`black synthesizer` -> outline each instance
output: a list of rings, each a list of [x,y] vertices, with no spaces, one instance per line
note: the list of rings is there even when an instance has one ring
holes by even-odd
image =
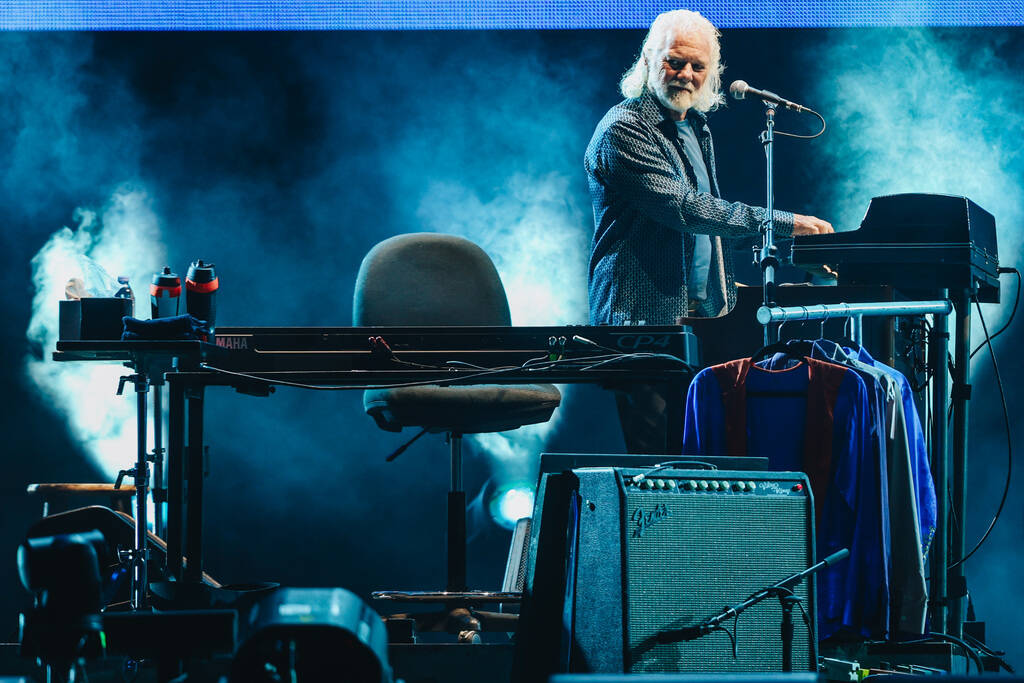
[[[697,340],[689,326],[569,326],[503,327],[219,327],[216,331],[216,346],[233,351],[229,356],[254,368],[307,370],[312,369],[378,369],[399,362],[417,363],[437,367],[449,364],[489,367],[519,365],[531,361],[584,359],[622,354],[660,354],[672,356],[693,367],[700,367],[700,355]]]

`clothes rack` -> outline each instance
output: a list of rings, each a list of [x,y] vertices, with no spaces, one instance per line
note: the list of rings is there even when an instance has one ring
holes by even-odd
[[[950,548],[956,549],[961,559],[965,548],[964,528],[965,524],[966,434],[967,408],[966,399],[961,400],[969,391],[969,369],[962,347],[969,344],[969,337],[963,333],[963,317],[969,322],[969,301],[964,297],[955,305],[949,300],[823,304],[790,307],[762,306],[756,313],[757,320],[767,331],[770,325],[794,321],[822,320],[849,318],[852,325],[850,340],[862,343],[862,317],[903,316],[931,314],[935,316],[929,341],[929,364],[933,371],[931,437],[932,474],[935,481],[937,511],[936,534],[930,553],[930,606],[932,631],[958,634],[962,633],[964,583],[962,566],[950,568]],[[947,317],[957,311],[958,329],[953,379],[954,392],[953,403],[954,443],[950,453],[947,436],[947,398],[950,394],[949,376],[946,370],[949,338]],[[960,522],[957,528],[949,527],[950,487],[952,483],[952,502],[954,515]],[[950,458],[954,466],[951,473]]]

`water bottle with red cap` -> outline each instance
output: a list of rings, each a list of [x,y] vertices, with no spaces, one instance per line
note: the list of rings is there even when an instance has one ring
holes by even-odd
[[[150,289],[151,311],[151,319],[174,317],[179,314],[181,287],[180,277],[171,271],[170,266],[165,266],[161,272],[154,274]]]
[[[189,266],[185,284],[186,294],[186,309],[189,314],[200,320],[205,321],[209,334],[207,341],[213,343],[216,318],[216,295],[219,283],[212,263],[205,263],[200,259]]]

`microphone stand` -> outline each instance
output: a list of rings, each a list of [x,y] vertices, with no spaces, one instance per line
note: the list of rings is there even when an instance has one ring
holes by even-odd
[[[774,224],[773,220],[774,202],[773,175],[774,171],[773,150],[776,103],[764,101],[766,109],[766,128],[759,136],[765,151],[766,167],[766,218],[761,225],[762,243],[760,251],[755,247],[754,264],[761,267],[763,288],[763,305],[769,307],[775,306],[775,270],[779,263],[776,255],[777,249],[774,243]],[[778,341],[778,330],[764,325],[764,346],[769,345]]]
[[[694,640],[720,628],[723,621],[737,616],[748,608],[773,595],[779,599],[782,611],[781,630],[783,672],[792,672],[792,651],[794,632],[792,608],[803,599],[794,594],[793,588],[805,578],[849,556],[849,550],[844,548],[836,552],[814,565],[755,592],[744,601],[734,606],[724,608],[717,614],[694,626],[663,631],[653,637],[656,643],[662,644]]]

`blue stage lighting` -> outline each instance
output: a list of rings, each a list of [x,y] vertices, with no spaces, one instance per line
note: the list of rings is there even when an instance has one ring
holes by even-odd
[[[517,521],[522,518],[531,516],[533,511],[535,491],[533,486],[524,482],[513,482],[497,488],[489,498],[488,509],[493,520],[499,525],[507,529],[513,529]]]

